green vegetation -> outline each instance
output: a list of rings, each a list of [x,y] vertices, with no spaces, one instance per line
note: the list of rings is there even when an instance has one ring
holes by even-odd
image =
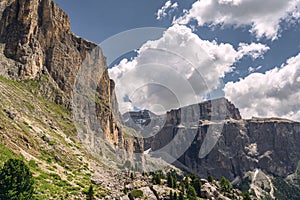
[[[171,189],[169,195],[169,200],[178,200],[178,197],[176,192],[173,193]]]
[[[182,192],[180,192],[178,200],[184,200],[184,196]]]
[[[155,184],[160,185],[161,183],[161,179],[164,177],[162,171],[158,171],[152,174],[152,183]]]
[[[164,179],[166,178],[166,183],[168,187],[179,190],[180,191],[179,193],[170,191],[169,194],[169,199],[174,200],[180,200],[189,199],[193,200],[198,198],[196,197],[200,197],[201,193],[201,183],[199,177],[194,174],[191,174],[188,176],[183,177],[178,175],[175,171],[172,170],[167,173],[165,177],[162,171],[158,171],[153,174],[152,183],[155,184],[161,184],[162,180],[160,179]]]
[[[213,180],[213,178],[209,173],[208,178],[207,180],[209,180],[207,181],[211,183]]]
[[[243,200],[251,200],[250,194],[247,190],[247,192],[243,192],[242,194]]]
[[[199,177],[195,174],[191,174],[183,176],[176,173],[176,171],[171,170],[165,174],[161,171],[158,171],[152,174],[152,184],[164,184],[174,190],[169,190],[167,195],[169,200],[195,200],[199,198],[203,198],[203,195],[201,191],[202,187],[202,182]],[[212,186],[217,188],[217,192],[231,199],[236,199],[236,195],[238,195],[237,191],[235,191],[230,181],[224,177],[221,177],[220,180],[214,180],[212,176],[208,175],[210,183]],[[251,194],[247,191],[242,191],[244,192],[239,194],[246,200],[251,199]],[[248,181],[250,180],[245,180],[244,185],[248,185],[249,189]],[[204,181],[205,184],[205,180]]]
[[[84,158],[94,158],[84,150],[76,137],[76,129],[69,111],[66,107],[53,103],[38,93],[39,89],[43,83],[30,80],[21,82],[8,80],[0,77],[0,83],[6,92],[5,96],[0,94],[1,103],[0,108],[0,146],[0,162],[1,166],[7,161],[11,159],[17,159],[25,163],[33,174],[34,178],[33,186],[35,193],[32,198],[44,200],[50,197],[54,199],[76,199],[76,197],[85,195],[86,199],[102,198],[110,194],[110,191],[98,185],[91,185],[91,171]],[[196,199],[201,196],[201,180],[194,174],[184,177],[171,170],[165,175],[161,170],[152,174],[152,183],[158,185],[165,184],[173,189],[169,196],[176,200],[191,199]],[[20,121],[11,119],[4,110],[11,107],[16,108],[16,113],[21,113]],[[225,177],[221,184],[224,191],[231,191],[232,187],[229,181]],[[135,198],[142,197],[144,193],[140,190],[132,190],[129,194]],[[130,169],[135,166],[127,159],[122,167]],[[136,134],[133,130],[124,128],[128,136]],[[20,154],[20,147],[26,159],[32,159],[27,162]],[[209,175],[208,178],[209,182],[213,183],[213,177]],[[132,172],[129,176],[134,180],[135,176]],[[124,185],[124,194],[129,192]],[[16,96],[22,101],[16,100]],[[8,136],[11,140],[5,140]],[[33,179],[28,179],[29,183]],[[72,153],[76,150],[76,154]]]
[[[34,190],[33,184],[34,182],[33,177],[28,167],[22,160],[16,159],[9,159],[4,165],[0,173],[0,199],[21,200],[28,200],[32,199],[33,194]]]
[[[93,200],[94,198],[94,192],[93,187],[91,184],[87,193],[87,200]]]
[[[222,175],[220,183],[221,187],[224,192],[231,192],[233,188],[232,185],[228,179],[227,179],[223,176]]]
[[[132,197],[137,198],[142,197],[143,196],[143,192],[140,190],[132,190],[130,193]]]
[[[0,165],[2,166],[4,163],[5,162],[10,159],[15,158],[19,158],[19,159],[23,158],[19,155],[18,155],[15,153],[10,149],[1,143],[0,144]]]
[[[248,177],[244,179],[243,178],[240,184],[239,183],[238,187],[242,192],[248,192],[250,188],[250,184],[251,182]]]
[[[177,188],[177,180],[176,175],[171,172],[170,171],[167,175],[167,186],[171,188]]]
[[[39,81],[32,80],[20,81],[15,81],[4,78],[0,76],[0,82],[1,90],[0,97],[1,101],[0,108],[0,165],[1,166],[10,159],[18,159],[24,162],[28,166],[34,177],[34,190],[33,199],[42,200],[51,198],[56,199],[75,199],[88,191],[88,187],[91,182],[91,175],[92,171],[87,164],[86,159],[94,159],[94,157],[85,151],[82,147],[76,136],[76,129],[69,109],[62,105],[58,105],[52,102],[56,89],[51,86],[47,85],[46,77],[42,76]],[[101,198],[109,194],[110,191],[100,186],[94,186],[94,196]],[[42,87],[53,91],[43,94]],[[26,157],[30,161],[26,161],[22,154]],[[74,151],[81,152],[74,155]]]
[[[300,198],[300,189],[295,186],[292,185],[287,183],[283,178],[277,177],[273,179],[273,183],[276,189],[275,190],[275,195],[276,199],[285,200],[299,200]]]
[[[192,200],[197,200],[197,194],[193,186],[189,185],[189,187],[187,189],[187,199]]]
[[[191,174],[190,177],[192,181],[191,180],[191,185],[192,185],[196,192],[198,197],[200,197],[201,193],[201,184],[200,180],[195,174]]]

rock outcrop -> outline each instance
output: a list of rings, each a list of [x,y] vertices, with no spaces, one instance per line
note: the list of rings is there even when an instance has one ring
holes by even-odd
[[[254,118],[246,120],[242,119],[237,108],[226,99],[218,99],[170,111],[160,118],[165,117],[165,123],[155,135],[145,139],[145,147],[150,148],[152,152],[164,149],[166,146],[170,145],[177,135],[186,135],[186,138],[181,137],[181,141],[176,142],[175,148],[166,153],[172,153],[182,147],[179,145],[190,135],[195,136],[189,144],[189,146],[182,151],[175,164],[197,174],[202,177],[207,177],[208,173],[218,178],[224,176],[232,180],[238,177],[243,177],[246,172],[260,169],[264,172],[275,176],[286,177],[296,171],[300,157],[300,149],[297,147],[300,142],[300,123],[287,120],[274,118],[266,119]],[[208,145],[208,150],[204,157],[200,157],[200,152],[204,145]],[[216,142],[206,143],[213,134],[219,135],[215,141]],[[220,129],[214,129],[215,126]]]
[[[71,94],[76,75],[82,62],[85,58],[87,53],[91,52],[97,45],[77,37],[71,33],[70,26],[70,21],[67,15],[51,0],[30,0],[28,1],[14,0],[1,1],[1,5],[6,5],[1,13],[0,32],[0,40],[2,44],[5,44],[4,51],[5,56],[15,61],[15,65],[7,66],[6,70],[2,70],[2,75],[14,79],[33,79],[37,77],[39,73],[48,72],[55,81],[61,90],[63,90],[69,97]],[[109,86],[109,79],[108,78],[107,86]]]
[[[300,140],[300,123],[296,122],[291,122],[283,120],[278,120],[266,119],[262,121],[250,120],[229,121],[225,123],[220,137],[217,143],[210,153],[205,158],[201,159],[198,157],[198,153],[206,133],[207,125],[201,126],[200,127],[194,142],[189,149],[179,160],[182,163],[187,166],[193,171],[197,172],[200,176],[207,176],[207,174],[211,174],[217,177],[225,176],[232,180],[237,177],[243,177],[244,173],[248,171],[252,171],[256,169],[260,169],[266,173],[276,176],[286,177],[296,171],[300,157],[300,150],[298,147]]]
[[[126,139],[123,134],[119,116],[118,107],[114,91],[114,82],[109,78],[105,59],[100,48],[93,43],[78,37],[73,34],[70,29],[70,20],[66,13],[55,3],[51,0],[4,0],[0,2],[0,63],[0,75],[14,80],[31,80],[36,82],[38,86],[38,93],[41,93],[54,103],[65,105],[67,108],[72,109],[72,98],[74,94],[74,86],[76,79],[78,73],[83,64],[93,56],[95,66],[95,70],[100,70],[102,75],[93,80],[96,85],[95,95],[90,98],[95,98],[94,106],[96,107],[96,115],[101,128],[97,132],[103,138],[107,140],[118,148],[124,148],[126,143]],[[93,143],[97,149],[99,144],[91,137],[86,137],[82,140],[89,139],[88,143]],[[90,79],[95,78],[87,73],[85,79]],[[82,121],[91,121],[90,117],[85,117]],[[87,107],[83,107],[80,109],[87,109]],[[128,142],[138,140],[129,140]]]

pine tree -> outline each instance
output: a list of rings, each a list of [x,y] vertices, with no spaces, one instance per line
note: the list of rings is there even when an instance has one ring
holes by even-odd
[[[174,189],[177,188],[177,180],[176,176],[173,176],[172,183],[173,181],[172,185],[173,183],[173,187]]]
[[[167,175],[167,186],[171,188],[174,188],[174,183],[172,175],[169,173]]]
[[[169,200],[173,200],[173,194],[171,190],[170,191],[169,196]]]
[[[131,180],[135,179],[134,178],[134,175],[131,171],[130,176]]]
[[[87,200],[93,200],[94,198],[94,192],[93,187],[94,186],[90,185],[87,195]]]
[[[15,200],[28,200],[32,199],[34,190],[33,183],[34,185],[34,180],[32,174],[27,166],[22,160],[16,159],[9,159],[4,165],[0,172],[0,199]]]
[[[197,194],[194,188],[195,187],[189,186],[187,190],[187,199],[192,200],[197,200]]]
[[[220,183],[221,187],[224,192],[231,192],[232,188],[233,188],[232,185],[228,179],[227,179],[223,176],[222,175]]]
[[[160,185],[161,183],[161,181],[162,175],[160,171],[158,172],[156,172],[153,174],[152,181],[153,184],[157,184]]]
[[[174,200],[178,200],[177,193],[175,191],[173,197]]]
[[[184,200],[184,196],[182,192],[181,193],[180,191],[178,200]]]
[[[194,180],[193,178],[192,185],[194,188],[196,192],[198,197],[200,197],[201,193],[201,183],[198,177],[197,176]]]
[[[184,181],[184,185],[186,189],[189,187],[189,177],[185,177]]]
[[[208,182],[210,182],[210,184],[213,180],[213,178],[209,173],[208,178]]]

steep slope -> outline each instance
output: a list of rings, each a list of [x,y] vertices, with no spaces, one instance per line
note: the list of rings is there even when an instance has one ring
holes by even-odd
[[[70,21],[67,15],[51,0],[2,0],[0,4],[0,108],[1,164],[11,157],[17,157],[27,161],[37,180],[35,184],[38,199],[57,199],[61,198],[72,199],[85,198],[84,192],[92,181],[97,182],[95,190],[99,198],[107,196],[108,199],[124,195],[122,189],[129,176],[123,172],[114,170],[98,161],[103,156],[111,158],[117,155],[121,157],[120,166],[128,159],[132,159],[134,151],[142,152],[143,148],[142,141],[131,135],[131,129],[124,131],[119,119],[118,107],[114,91],[114,82],[109,79],[105,58],[99,47],[92,43],[76,36],[70,30]],[[80,97],[81,82],[76,78],[82,66],[87,64],[93,65],[95,71],[101,72],[101,76],[91,76],[92,72],[84,74],[84,80],[88,80],[95,85],[95,90],[89,97],[91,104],[73,105],[74,97]],[[90,124],[86,124],[84,134],[80,133],[78,127],[82,126],[81,122],[90,122],[94,116],[85,116],[78,121],[73,121],[74,109],[80,114],[91,107],[95,107],[95,123],[101,127],[94,132],[89,129]],[[100,155],[103,144],[110,150],[111,155]],[[102,181],[98,181],[100,173]]]
[[[92,108],[89,107],[95,107],[96,111],[96,122],[100,127],[96,130],[87,129],[81,135],[81,139],[85,146],[90,147],[95,153],[99,153],[100,146],[99,141],[101,139],[108,141],[118,149],[125,149],[124,155],[134,151],[135,146],[142,146],[142,143],[138,139],[125,137],[122,129],[122,125],[119,121],[118,105],[117,104],[114,91],[114,82],[109,79],[105,58],[97,45],[76,36],[70,31],[70,21],[66,13],[62,10],[51,0],[31,0],[27,1],[17,0],[3,0],[0,5],[0,55],[1,59],[0,72],[1,76],[14,80],[32,80],[38,83],[39,89],[35,91],[38,96],[46,98],[55,103],[63,105],[70,110],[73,108],[77,113],[81,114]],[[93,92],[89,98],[95,99],[91,105],[77,105],[84,102],[78,101],[76,107],[72,104],[74,99],[77,99],[79,95],[83,96],[86,94],[80,94],[80,80],[78,80],[78,74],[83,65],[91,65],[89,69],[94,71],[86,71],[81,78],[87,80],[92,84],[96,85]],[[80,120],[75,122],[79,127],[84,123],[92,121],[93,116],[85,115],[81,116]],[[47,77],[47,81],[43,81],[43,77]],[[92,125],[88,124],[84,127],[92,127]]]
[[[31,91],[36,90],[37,86],[35,82],[31,81],[21,81],[23,82],[12,81],[4,78],[0,78],[0,103],[0,138],[0,162],[1,166],[9,158],[18,158],[26,160],[34,174],[35,180],[35,195],[37,199],[57,199],[61,198],[72,199],[85,197],[84,192],[88,187],[93,174],[100,170],[105,180],[109,180],[115,177],[109,173],[115,173],[103,165],[88,153],[82,146],[76,133],[75,126],[68,110],[64,107],[34,95]],[[109,195],[112,191],[99,185],[94,189],[99,197]]]

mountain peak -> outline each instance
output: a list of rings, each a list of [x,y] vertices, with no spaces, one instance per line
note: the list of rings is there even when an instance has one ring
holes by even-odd
[[[82,124],[84,130],[76,129],[84,146],[98,153],[104,137],[107,142],[118,147],[129,151],[129,154],[133,152],[133,147],[136,140],[133,138],[125,138],[123,134],[122,124],[119,120],[118,103],[117,105],[114,89],[115,84],[109,77],[105,58],[100,47],[93,43],[74,35],[70,30],[70,20],[66,13],[52,0],[3,0],[0,5],[0,54],[1,58],[0,75],[8,79],[17,80],[35,84],[36,88],[32,91],[37,96],[64,106],[69,110],[73,110],[74,120],[76,124]],[[84,91],[79,89],[92,85],[96,88],[87,88],[92,90],[93,96],[91,102],[86,102],[84,98]],[[80,70],[87,65],[92,72],[87,70],[82,74]],[[89,113],[92,109],[95,113]],[[93,114],[97,116],[95,120]],[[128,146],[132,149],[126,149]],[[79,81],[83,79],[83,83]],[[96,126],[100,128],[93,128]]]

